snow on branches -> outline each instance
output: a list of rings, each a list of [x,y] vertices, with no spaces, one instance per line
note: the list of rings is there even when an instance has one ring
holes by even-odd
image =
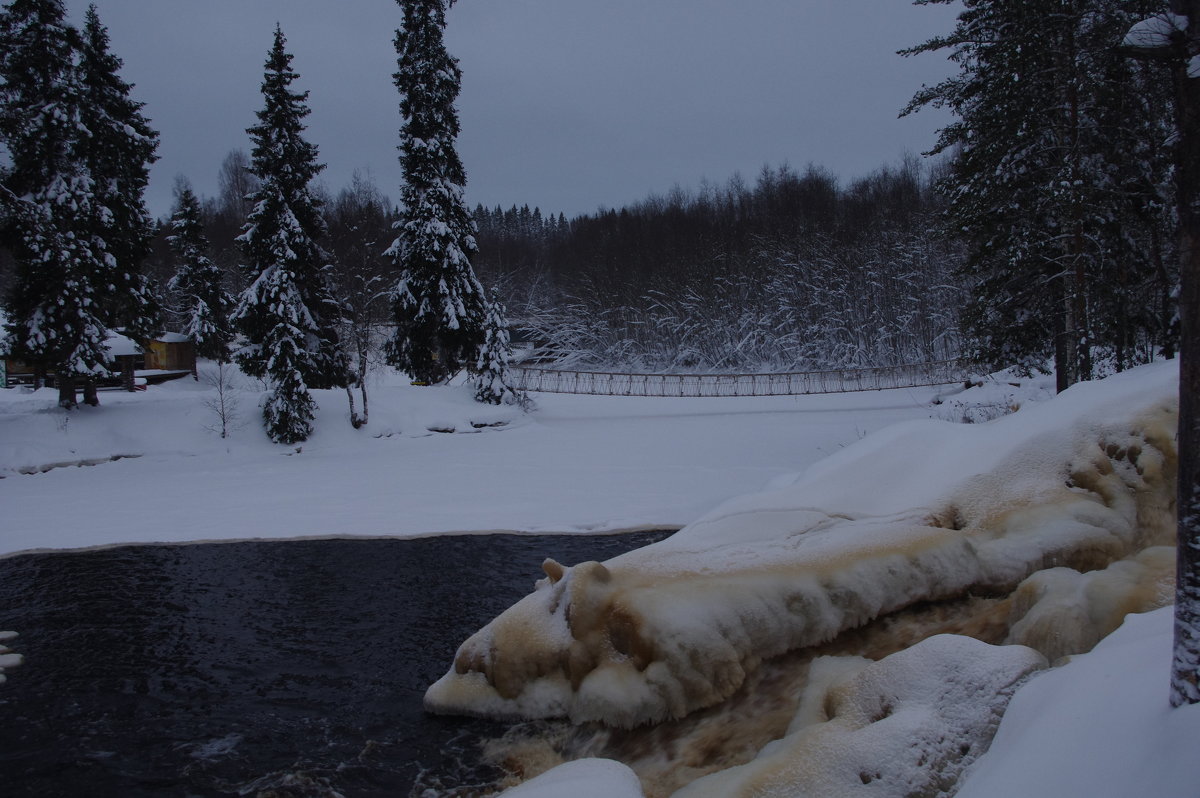
[[[336,332],[337,306],[327,281],[326,254],[316,241],[325,231],[317,200],[307,184],[324,167],[317,162],[317,148],[303,139],[307,93],[292,92],[289,85],[297,79],[282,31],[277,27],[262,86],[265,108],[257,113],[260,123],[248,129],[254,143],[251,170],[262,184],[252,197],[254,207],[238,240],[248,261],[244,268],[249,285],[241,296],[233,318],[248,342],[234,356],[246,373],[267,380],[272,390],[263,410],[268,436],[287,445],[305,440],[311,432],[314,406],[308,388],[344,386],[346,366]]]
[[[407,372],[417,382],[429,384],[444,381],[475,361],[484,341],[486,298],[469,260],[476,250],[475,226],[464,200],[465,172],[454,145],[460,127],[454,104],[460,85],[460,69],[444,47],[446,0],[399,0],[404,12],[403,25],[394,38],[399,65],[394,80],[401,94],[401,161],[404,173],[400,217],[394,225],[398,235],[385,254],[393,261],[396,277],[391,293],[396,330],[386,349],[389,363]]]

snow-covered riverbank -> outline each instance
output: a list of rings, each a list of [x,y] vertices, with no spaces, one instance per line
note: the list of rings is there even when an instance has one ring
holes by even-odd
[[[269,443],[262,431],[255,383],[238,378],[237,423],[226,441],[215,434],[214,388],[202,381],[184,379],[136,393],[102,392],[102,407],[59,411],[54,391],[0,390],[0,553],[36,548],[80,547],[113,543],[345,535],[405,536],[449,532],[591,532],[684,525],[729,497],[761,489],[771,479],[799,470],[887,425],[937,413],[930,401],[954,386],[830,396],[723,399],[675,399],[539,395],[535,414],[477,404],[466,387],[414,387],[393,376],[372,388],[370,425],[355,431],[348,422],[345,394],[335,391],[314,391],[320,406],[315,435],[298,450]]]

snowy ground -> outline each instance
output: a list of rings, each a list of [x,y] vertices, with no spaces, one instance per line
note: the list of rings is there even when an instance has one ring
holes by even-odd
[[[446,532],[510,531],[597,532],[652,526],[683,526],[727,498],[760,489],[778,475],[800,470],[877,429],[901,420],[929,418],[935,395],[954,392],[954,386],[830,396],[712,399],[678,399],[537,395],[538,411],[527,416],[510,407],[495,408],[474,403],[466,387],[418,388],[394,378],[373,388],[370,425],[357,431],[349,427],[345,393],[316,391],[321,408],[315,435],[297,451],[269,443],[262,432],[254,384],[242,379],[238,415],[242,425],[225,441],[212,431],[217,415],[207,407],[216,392],[204,381],[180,380],[135,393],[103,392],[100,407],[61,412],[54,391],[0,390],[0,554],[35,548],[79,547],[122,542],[177,541],[235,538],[352,535],[407,536]]]
[[[1019,794],[1028,798],[1154,796],[1158,798],[1188,798],[1200,792],[1200,760],[1194,755],[1200,735],[1200,705],[1171,709],[1167,702],[1167,679],[1172,643],[1172,609],[1164,608],[1150,613],[1129,616],[1124,626],[1087,654],[1078,656],[1064,666],[1039,675],[1016,694],[990,750],[979,762],[959,793],[959,798],[1005,798]]]

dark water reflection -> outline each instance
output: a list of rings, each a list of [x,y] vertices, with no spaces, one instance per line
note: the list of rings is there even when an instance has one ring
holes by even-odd
[[[443,674],[461,640],[529,590],[546,555],[567,563],[606,558],[663,538],[666,532],[613,536],[471,536],[400,540],[245,542],[27,555],[0,560],[0,627],[22,633],[12,645],[26,660],[0,689],[0,793],[6,796],[120,796],[311,795],[390,796],[470,794],[497,775],[475,765],[476,742],[504,730],[493,723],[425,715],[420,704],[425,687]]]

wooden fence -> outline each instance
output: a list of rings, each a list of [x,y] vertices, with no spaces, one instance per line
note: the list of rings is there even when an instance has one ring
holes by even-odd
[[[519,388],[523,391],[617,396],[677,397],[773,396],[852,392],[946,384],[965,381],[972,370],[966,361],[953,360],[940,362],[873,368],[784,373],[742,374],[643,374],[579,371],[519,367],[512,370]]]

